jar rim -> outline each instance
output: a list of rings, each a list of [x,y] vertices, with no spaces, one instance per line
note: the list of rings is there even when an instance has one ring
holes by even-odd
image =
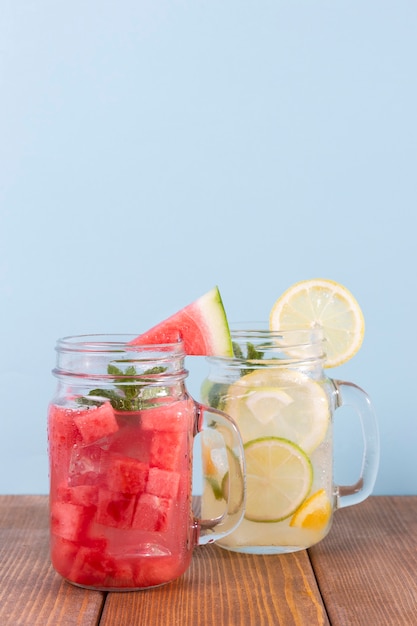
[[[285,328],[278,330],[272,330],[268,320],[237,320],[239,321],[229,322],[229,327],[233,330],[243,329],[244,330],[255,330],[273,332],[285,332],[294,330],[305,331],[310,331],[323,328],[320,323],[314,322],[313,324],[297,325],[290,328]]]
[[[90,334],[70,335],[58,339],[56,343],[56,351],[62,351],[75,352],[110,353],[124,351],[141,353],[145,354],[151,352],[170,353],[174,356],[180,357],[185,355],[184,343],[179,334],[176,341],[151,344],[137,344],[133,341],[138,337],[138,333],[94,333]]]
[[[267,322],[237,322],[229,325],[234,353],[232,357],[207,357],[207,361],[221,363],[231,367],[241,367],[242,363],[256,367],[260,365],[281,366],[292,364],[311,364],[324,363],[326,355],[325,347],[326,343],[322,327],[320,325],[297,327],[280,330],[271,330]]]
[[[57,340],[55,348],[57,355],[56,367],[52,371],[55,377],[73,377],[79,379],[100,380],[114,382],[116,376],[117,380],[128,382],[133,379],[139,380],[145,375],[148,383],[169,380],[173,381],[183,379],[188,375],[188,371],[184,368],[184,360],[186,356],[183,342],[179,340],[172,343],[138,345],[131,342],[136,338],[138,334],[88,334],[67,336]]]
[[[325,341],[323,328],[320,324],[316,324],[309,326],[295,326],[291,328],[271,330],[268,322],[238,322],[229,324],[230,331],[232,336],[242,335],[277,338],[288,338],[288,340],[296,338],[300,339],[304,341],[308,338],[316,343]]]

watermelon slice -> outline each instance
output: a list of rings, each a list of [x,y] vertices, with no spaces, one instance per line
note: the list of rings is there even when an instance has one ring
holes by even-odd
[[[176,343],[180,338],[184,341],[185,354],[199,356],[233,356],[232,344],[228,322],[219,290],[215,287],[192,303],[144,333],[140,335],[131,342],[132,345],[151,345],[163,343]]]

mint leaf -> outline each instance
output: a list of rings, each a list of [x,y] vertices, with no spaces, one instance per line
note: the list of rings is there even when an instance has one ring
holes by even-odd
[[[242,350],[240,346],[237,342],[232,342],[233,353],[234,353],[235,358],[243,359],[244,357],[243,351]]]
[[[108,365],[107,372],[114,380],[114,389],[94,389],[89,391],[87,395],[77,399],[79,404],[90,406],[97,406],[106,401],[110,401],[114,409],[120,411],[137,411],[155,405],[155,398],[162,395],[168,395],[167,387],[149,387],[147,384],[153,380],[151,376],[166,371],[166,367],[158,366],[148,369],[140,376],[138,376],[135,367],[131,365],[127,367],[124,371],[112,363]],[[150,375],[150,379],[145,377]]]
[[[261,360],[263,357],[263,352],[256,350],[255,345],[249,342],[247,344],[247,360]]]

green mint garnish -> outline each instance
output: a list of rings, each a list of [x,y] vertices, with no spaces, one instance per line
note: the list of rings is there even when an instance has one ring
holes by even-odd
[[[247,345],[247,360],[261,360],[263,357],[263,352],[256,350],[255,346],[252,343],[248,342]]]
[[[238,343],[234,342],[232,343],[233,349],[234,357],[243,360],[261,360],[263,357],[263,351],[258,351],[255,347],[251,342],[247,342],[246,347],[246,357],[241,347]]]
[[[259,361],[263,359],[264,353],[261,351],[257,350],[253,343],[249,342],[246,343],[246,357],[241,347],[238,343],[234,342],[232,344],[235,358],[245,361],[244,360],[250,361],[255,360]],[[254,370],[247,368],[242,368],[241,372],[241,376],[244,376]],[[258,363],[257,367],[261,366]]]
[[[124,371],[113,364],[108,364],[107,373],[114,378],[114,389],[96,389],[90,390],[86,396],[78,398],[78,402],[83,405],[92,406],[97,406],[108,400],[116,411],[137,411],[151,406],[155,404],[155,398],[168,393],[166,387],[151,387],[147,384],[153,380],[152,375],[162,373],[167,369],[161,366],[148,369],[138,377],[136,370],[134,366],[128,366]],[[151,376],[147,380],[146,376]]]
[[[244,355],[242,350],[240,346],[237,342],[232,342],[233,352],[235,357],[239,359],[243,359],[244,357]]]
[[[210,407],[222,410],[224,407],[227,392],[229,385],[225,383],[216,383],[218,382],[212,384],[208,392],[207,402]]]

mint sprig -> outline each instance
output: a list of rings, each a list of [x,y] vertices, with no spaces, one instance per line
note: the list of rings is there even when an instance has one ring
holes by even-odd
[[[151,406],[155,404],[155,398],[162,395],[167,395],[168,392],[166,387],[150,387],[148,383],[153,380],[152,376],[166,371],[166,368],[159,366],[154,367],[147,370],[138,377],[135,366],[128,366],[124,371],[113,364],[108,364],[107,373],[113,377],[114,384],[114,388],[102,389],[99,388],[90,390],[86,396],[78,398],[78,402],[83,405],[90,406],[97,406],[102,404],[106,401],[110,401],[113,408],[118,411],[137,411]]]
[[[246,342],[246,357],[241,347],[238,343],[234,342],[232,343],[235,358],[246,361],[256,360],[258,361],[263,359],[264,355],[262,351],[257,350],[254,344],[250,342]],[[241,376],[244,376],[254,370],[247,368],[242,368],[241,372]],[[257,365],[258,368],[261,365]]]
[[[232,344],[234,356],[239,359],[246,360],[261,360],[263,357],[263,352],[257,350],[254,344],[250,342],[246,342],[246,357],[241,347],[237,342],[233,342]]]

